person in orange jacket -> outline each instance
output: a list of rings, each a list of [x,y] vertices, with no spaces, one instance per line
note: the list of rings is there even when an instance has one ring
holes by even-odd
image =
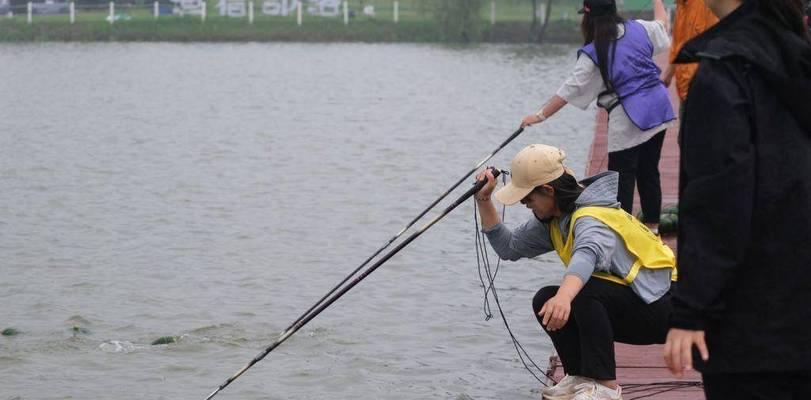
[[[695,37],[717,23],[718,19],[706,5],[703,0],[676,0],[676,14],[672,32],[672,40],[670,54],[670,63],[664,73],[662,80],[669,87],[675,75],[678,95],[682,103],[686,100],[689,85],[698,67],[698,64],[672,64],[673,59],[677,56],[684,43]]]

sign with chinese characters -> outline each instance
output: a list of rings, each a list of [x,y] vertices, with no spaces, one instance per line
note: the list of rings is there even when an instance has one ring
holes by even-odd
[[[261,13],[265,15],[274,16],[283,16],[294,15],[297,11],[299,3],[301,3],[302,9],[310,15],[328,17],[338,17],[341,13],[342,0],[264,0],[261,4]],[[248,5],[247,0],[219,0],[217,7],[221,16],[240,17],[245,17],[247,14],[247,9]],[[198,1],[201,0],[175,0],[179,2]]]

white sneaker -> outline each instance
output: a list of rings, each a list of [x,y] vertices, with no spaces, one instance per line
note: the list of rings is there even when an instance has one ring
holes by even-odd
[[[549,400],[571,400],[576,393],[576,386],[583,384],[593,382],[593,380],[584,377],[567,375],[555,385],[542,390],[542,399]]]
[[[622,400],[621,391],[621,387],[617,385],[617,389],[612,389],[593,381],[585,383],[582,383],[576,386],[576,394],[570,400]]]

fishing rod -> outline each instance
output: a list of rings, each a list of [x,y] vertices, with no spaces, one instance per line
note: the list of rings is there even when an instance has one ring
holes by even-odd
[[[438,215],[418,230],[413,233],[366,270],[360,274],[351,282],[321,304],[317,308],[295,323],[289,328],[280,334],[276,341],[256,356],[244,367],[229,378],[208,396],[205,400],[209,400],[235,380],[256,363],[260,361],[281,344],[324,310],[340,298],[374,271],[458,206],[480,190],[487,183],[487,179],[476,182],[473,186]],[[493,167],[488,167],[496,178],[501,172]],[[520,129],[514,136],[520,133]]]

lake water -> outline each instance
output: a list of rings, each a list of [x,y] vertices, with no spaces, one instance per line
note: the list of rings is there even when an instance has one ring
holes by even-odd
[[[521,117],[535,110],[553,93],[574,64],[576,47],[493,45],[469,46],[346,44],[55,44],[0,45],[0,315],[0,329],[14,327],[20,334],[0,337],[0,399],[202,399],[272,342],[283,329],[517,129]],[[420,237],[222,392],[216,399],[537,399],[540,385],[522,366],[499,317],[485,322],[474,245],[473,206],[469,200]],[[502,265],[496,286],[514,333],[543,369],[553,348],[532,317],[530,302],[536,289],[559,281],[563,268],[554,255]],[[526,144],[541,142],[565,148],[574,171],[583,172],[594,125],[594,112],[568,107],[541,126],[528,129],[489,163],[508,169],[511,157]],[[516,225],[531,215],[519,206],[508,209],[506,223]],[[181,337],[179,343],[151,346],[152,340],[169,335]],[[448,198],[460,196],[467,184]]]

